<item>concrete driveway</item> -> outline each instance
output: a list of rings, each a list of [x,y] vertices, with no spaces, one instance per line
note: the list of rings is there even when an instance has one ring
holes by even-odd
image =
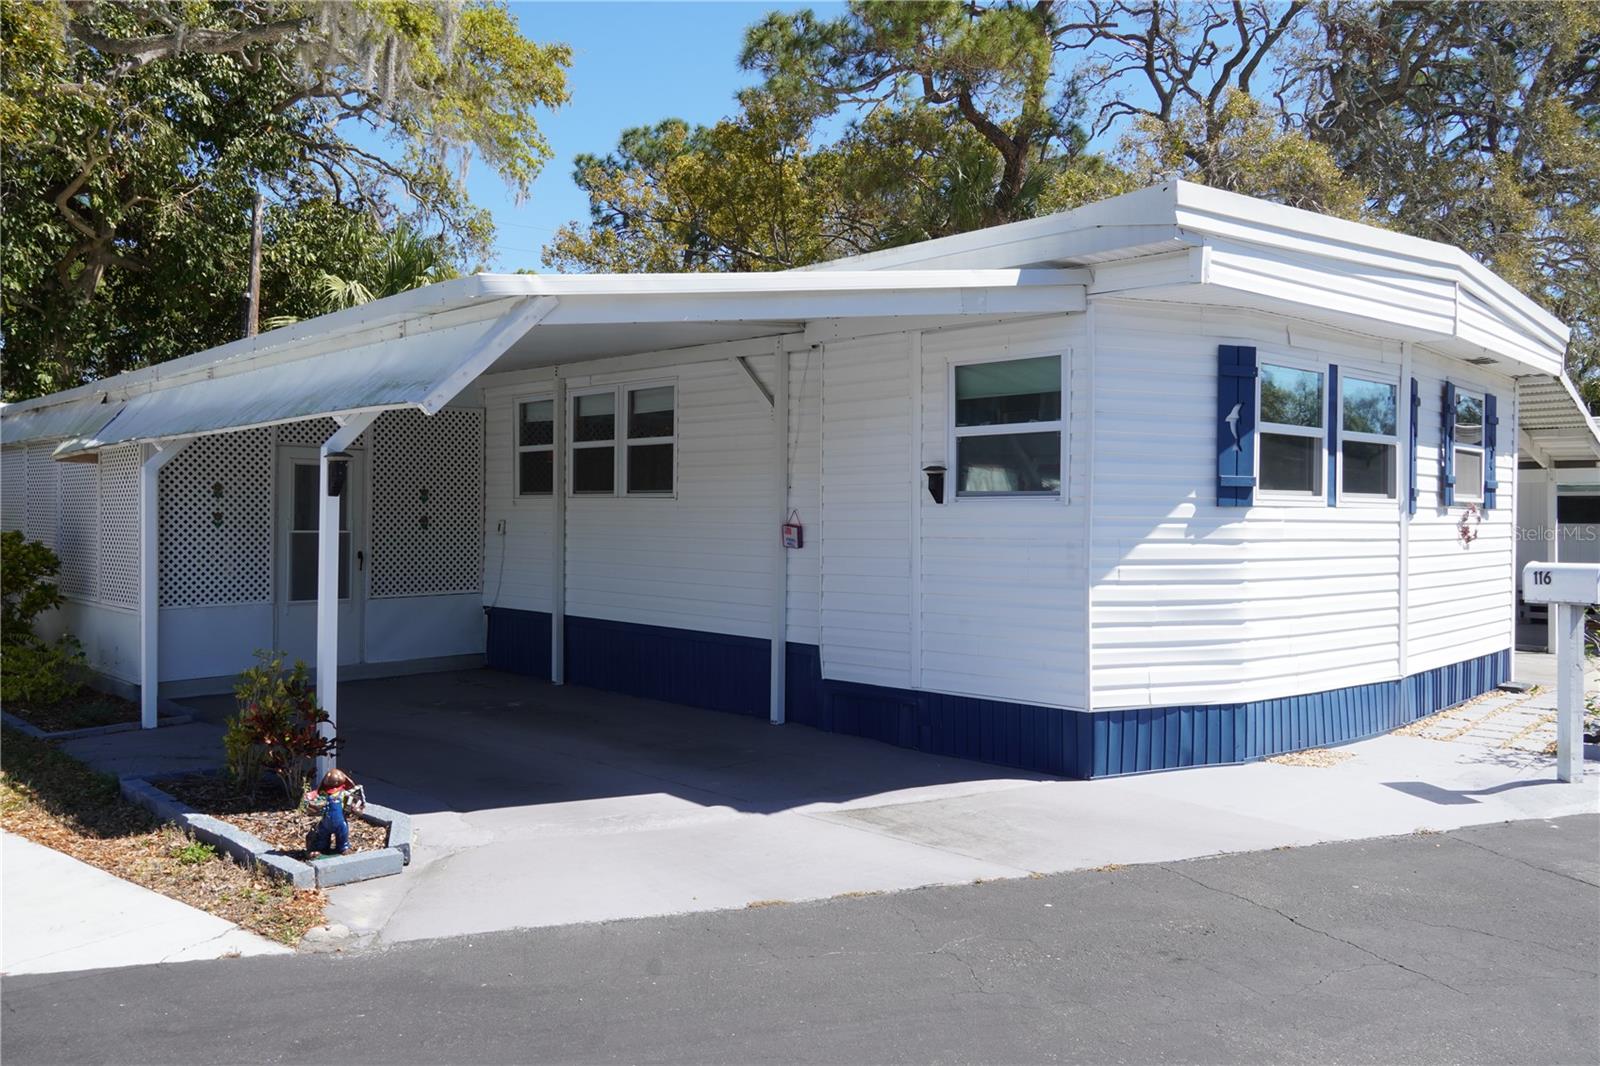
[[[481,671],[349,683],[341,688],[342,762],[377,800],[414,813],[417,832],[413,865],[402,876],[333,889],[330,917],[366,941],[393,942],[509,929],[751,906],[1350,839],[1600,810],[1600,766],[1577,786],[1555,783],[1552,759],[1539,752],[1394,735],[1343,748],[1335,766],[1255,764],[1088,782],[1065,781],[767,722]],[[228,712],[224,697],[185,702],[210,718]]]

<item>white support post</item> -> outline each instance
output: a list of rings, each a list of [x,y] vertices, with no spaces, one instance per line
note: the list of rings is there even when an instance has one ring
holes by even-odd
[[[319,730],[329,740],[337,737],[337,683],[339,652],[338,614],[339,610],[339,587],[340,503],[344,493],[350,489],[348,468],[340,495],[331,494],[331,455],[345,451],[375,420],[377,412],[363,412],[336,420],[340,426],[320,447],[320,479],[318,544],[316,692],[318,702],[329,718]],[[319,756],[316,773],[318,780],[336,765],[336,756]]]
[[[550,679],[553,685],[564,685],[566,532],[565,498],[566,494],[566,464],[569,450],[566,445],[567,397],[566,380],[557,366],[553,395],[552,514],[552,561],[550,661]]]
[[[141,464],[138,503],[139,527],[139,608],[141,679],[140,691],[141,729],[153,729],[158,725],[159,704],[159,490],[161,469],[186,447],[192,437],[148,445]]]
[[[1510,464],[1511,474],[1508,517],[1513,549],[1509,553],[1509,565],[1513,592],[1510,616],[1508,620],[1509,628],[1507,681],[1514,681],[1519,677],[1517,643],[1518,623],[1517,590],[1520,584],[1520,569],[1517,558],[1517,545],[1519,528],[1518,513],[1520,498],[1520,457],[1518,451],[1514,446],[1510,453]],[[1512,431],[1509,435],[1510,440],[1519,441],[1524,435],[1521,431],[1519,397],[1518,391],[1514,389],[1510,395],[1510,416]]]
[[[923,364],[922,350],[923,334],[919,329],[908,332],[908,363],[907,386],[909,437],[909,476],[910,482],[908,526],[910,544],[908,595],[909,644],[908,675],[910,687],[919,691],[923,686],[923,619],[922,500],[925,489],[925,476],[922,471],[922,386]]]
[[[1545,479],[1546,507],[1543,534],[1545,541],[1543,560],[1547,562],[1560,562],[1560,534],[1558,518],[1558,488],[1557,475],[1553,463],[1544,470]],[[1547,608],[1547,625],[1546,648],[1548,654],[1556,654],[1560,649],[1561,634],[1557,611],[1553,606]]]
[[[1397,475],[1397,539],[1398,543],[1397,618],[1398,635],[1396,660],[1401,720],[1408,722],[1412,720],[1411,687],[1407,681],[1409,674],[1409,625],[1410,535],[1412,518],[1409,487],[1413,476],[1411,466],[1417,459],[1403,443],[1396,450],[1400,458]],[[1411,379],[1414,367],[1412,342],[1401,342],[1400,376],[1397,407],[1399,414],[1397,442],[1410,442],[1414,415],[1411,404]]]
[[[1559,635],[1556,647],[1558,676],[1557,691],[1558,716],[1557,727],[1557,779],[1562,782],[1581,781],[1583,776],[1583,749],[1582,726],[1584,711],[1583,675],[1584,671],[1583,629],[1586,607],[1581,604],[1550,604],[1551,619],[1558,619]]]
[[[773,476],[774,514],[779,521],[765,532],[775,550],[774,560],[771,628],[769,713],[771,724],[780,725],[786,721],[786,696],[788,553],[779,527],[787,521],[789,498],[789,354],[782,338],[775,344],[775,374],[773,392],[773,426],[775,466]]]

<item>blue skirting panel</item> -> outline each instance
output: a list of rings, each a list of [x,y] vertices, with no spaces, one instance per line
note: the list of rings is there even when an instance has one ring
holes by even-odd
[[[821,679],[818,648],[791,644],[788,653],[788,720],[919,750],[1072,777],[1089,778],[1249,761],[1307,748],[1342,744],[1383,733],[1490,690],[1508,679],[1510,652],[1503,651],[1411,676],[1405,682],[1389,681],[1279,699],[1236,704],[1143,709],[1087,713],[935,693],[907,691]]]
[[[978,760],[1063,776],[1089,778],[1248,761],[1307,748],[1342,744],[1385,732],[1490,690],[1508,679],[1510,653],[1506,650],[1406,678],[1284,698],[1235,704],[1169,707],[1089,713],[922,691],[903,690],[824,679],[817,646],[791,643],[787,649],[787,721],[931,753]],[[566,666],[569,683],[693,706],[763,717],[768,714],[769,646],[766,640],[568,616]],[[549,615],[493,608],[489,615],[488,662],[491,667],[548,678]]]
[[[546,680],[550,679],[551,615],[547,613],[492,607],[487,609],[486,665],[491,668]]]
[[[568,616],[566,620],[566,666],[568,683],[715,710],[768,717],[770,698],[770,646],[768,640]]]

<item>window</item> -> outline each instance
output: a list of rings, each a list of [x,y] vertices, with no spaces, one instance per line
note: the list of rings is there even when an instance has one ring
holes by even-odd
[[[1012,496],[1060,496],[1062,481],[1062,419],[1061,356],[956,365],[953,369],[953,428],[956,473],[955,484],[957,497]]]
[[[671,494],[674,483],[675,388],[669,385],[629,389],[627,393],[628,412],[626,460],[626,491],[631,494]]]
[[[1454,465],[1455,479],[1455,499],[1464,502],[1481,502],[1484,497],[1484,396],[1457,390],[1455,408]]]
[[[1313,495],[1320,494],[1324,430],[1324,374],[1297,368],[1262,363],[1260,374],[1260,466],[1259,483],[1262,490]]]
[[[616,393],[611,391],[573,396],[573,406],[571,452],[572,470],[572,490],[574,494],[614,494],[615,483]]]
[[[293,601],[316,600],[318,595],[319,539],[321,488],[320,462],[295,462],[293,466],[293,476],[289,557],[289,598]],[[339,497],[339,551],[338,597],[347,600],[350,595],[349,559],[351,546],[348,509],[350,484],[347,479],[345,491]]]
[[[1341,492],[1348,494],[1395,498],[1397,490],[1397,417],[1398,389],[1396,385],[1349,377],[1341,382],[1342,429],[1341,438]]]
[[[517,475],[517,490],[519,495],[547,495],[553,492],[553,464],[554,450],[553,399],[542,399],[519,403],[516,447]]]
[[[580,495],[615,495],[620,490],[628,495],[671,495],[675,490],[676,390],[674,385],[629,386],[575,394],[572,400],[571,454],[571,492]],[[624,412],[619,454],[618,411]]]

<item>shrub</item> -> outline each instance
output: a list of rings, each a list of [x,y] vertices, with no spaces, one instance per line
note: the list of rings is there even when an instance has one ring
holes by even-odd
[[[229,722],[223,743],[230,773],[237,785],[253,794],[262,767],[276,775],[289,801],[298,801],[315,769],[316,758],[335,753],[337,741],[321,736],[318,728],[331,719],[317,704],[305,663],[298,660],[287,670],[282,652],[257,651],[258,664],[242,673],[234,689],[239,711]]]
[[[246,714],[242,711],[228,719],[223,739],[226,772],[234,785],[253,800],[257,792],[264,767],[263,760],[264,751],[259,740],[257,729],[246,719]]]
[[[5,642],[0,645],[0,703],[8,705],[47,705],[57,703],[73,695],[82,687],[83,657],[80,644],[71,636],[64,636],[52,644],[33,637],[24,642]]]
[[[61,595],[53,579],[59,574],[60,562],[55,553],[40,543],[27,541],[20,531],[10,530],[0,534],[0,605],[0,638],[7,642],[34,637],[33,622],[38,615],[61,604]]]
[[[0,534],[0,703],[46,704],[58,702],[75,693],[82,685],[83,654],[80,643],[69,635],[50,643],[36,635],[32,624],[42,612],[60,606],[61,596],[54,579],[60,569],[59,557],[43,544],[27,541],[20,532],[13,530]]]

